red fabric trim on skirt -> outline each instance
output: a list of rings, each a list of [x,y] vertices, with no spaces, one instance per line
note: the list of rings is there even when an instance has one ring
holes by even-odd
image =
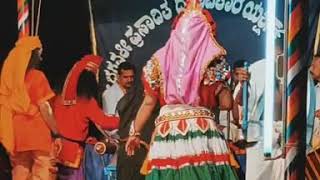
[[[204,162],[208,162],[209,164],[213,163],[211,164],[221,163],[230,164],[230,155],[228,154],[224,154],[218,155],[205,153],[195,156],[183,156],[176,159],[169,158],[165,159],[152,159],[148,166],[148,170],[155,166],[156,167],[160,168],[165,167],[174,169],[178,169],[182,167],[187,164],[190,165],[198,165]]]

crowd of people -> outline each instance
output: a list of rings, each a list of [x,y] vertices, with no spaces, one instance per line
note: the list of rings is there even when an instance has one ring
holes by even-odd
[[[43,72],[38,67],[42,60],[42,46],[39,37],[31,36],[20,38],[5,60],[1,71],[0,88],[0,132],[1,152],[9,155],[7,159],[0,157],[0,179],[26,180],[31,179],[49,180],[54,179],[69,180],[130,179],[134,180],[145,179],[153,180],[164,179],[180,180],[225,179],[260,179],[283,179],[284,164],[282,158],[272,161],[265,161],[263,154],[263,146],[262,122],[264,91],[264,60],[257,61],[246,70],[243,61],[236,61],[232,69],[226,59],[226,51],[216,40],[216,25],[210,14],[194,1],[189,1],[185,9],[174,20],[170,37],[165,45],[154,53],[143,68],[141,79],[136,77],[136,68],[128,62],[124,62],[119,65],[117,82],[103,92],[99,98],[97,76],[102,60],[101,56],[87,55],[75,63],[65,80],[62,92],[55,94]],[[309,151],[320,146],[320,114],[318,98],[310,98],[310,101],[315,101],[315,106],[310,106],[313,125]],[[310,69],[310,88],[316,94],[312,95],[318,97],[319,84],[311,84],[320,81],[320,55],[316,55]],[[247,129],[242,128],[242,98],[244,81],[249,84],[248,97],[249,119]],[[279,154],[282,132],[281,121],[276,117],[274,128],[274,156]],[[89,136],[89,128],[94,125],[101,136]],[[98,103],[102,98],[102,106]],[[282,88],[280,83],[277,87]]]

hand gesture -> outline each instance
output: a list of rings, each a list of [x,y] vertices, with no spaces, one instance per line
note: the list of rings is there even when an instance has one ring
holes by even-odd
[[[62,142],[61,138],[56,138],[54,141],[54,155],[57,157],[61,151],[62,149]]]
[[[127,153],[128,156],[133,156],[135,153],[136,148],[140,148],[140,140],[139,136],[129,136],[129,137],[126,143],[125,149]]]

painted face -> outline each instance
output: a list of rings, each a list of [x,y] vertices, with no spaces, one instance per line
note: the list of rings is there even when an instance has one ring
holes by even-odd
[[[119,75],[118,81],[119,85],[125,89],[128,89],[133,85],[134,81],[134,75],[135,75],[134,71],[129,69],[130,70],[121,70],[120,74]]]

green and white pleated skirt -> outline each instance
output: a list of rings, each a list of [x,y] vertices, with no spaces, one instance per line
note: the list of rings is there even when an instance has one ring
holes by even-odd
[[[156,121],[156,127],[150,147],[149,153],[146,160],[146,164],[147,180],[218,180],[229,180],[238,179],[234,170],[230,162],[231,155],[226,142],[222,134],[218,129],[214,121],[214,116],[208,109],[201,107],[194,107],[183,105],[167,105],[161,108],[160,114]]]

